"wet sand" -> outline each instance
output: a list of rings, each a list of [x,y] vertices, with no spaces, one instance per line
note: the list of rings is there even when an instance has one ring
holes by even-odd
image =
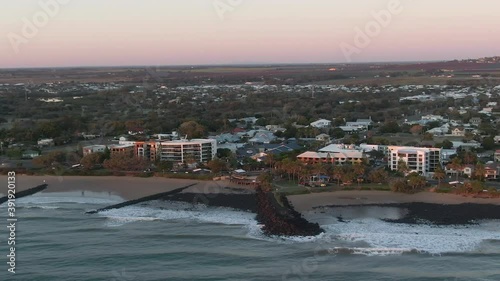
[[[383,204],[414,203],[426,203],[451,205],[468,203],[481,204],[489,204],[500,205],[500,198],[494,198],[490,199],[466,197],[460,195],[425,192],[414,194],[407,194],[395,193],[388,191],[337,191],[335,192],[329,192],[288,196],[289,200],[294,206],[297,211],[302,212],[312,210],[316,207],[335,205],[360,205]]]
[[[232,188],[228,188],[230,183],[225,181],[203,181],[154,177],[149,178],[129,177],[119,177],[107,176],[103,177],[87,176],[65,176],[61,177],[55,176],[36,176],[16,175],[16,191],[22,191],[44,183],[48,183],[48,188],[43,192],[59,192],[82,191],[87,191],[99,193],[106,193],[119,196],[127,200],[137,199],[143,197],[172,190],[195,183],[198,183],[183,192],[196,193],[236,193],[240,190],[245,191],[245,187],[236,186]],[[0,193],[6,195],[7,185],[7,176],[1,174],[0,179]]]

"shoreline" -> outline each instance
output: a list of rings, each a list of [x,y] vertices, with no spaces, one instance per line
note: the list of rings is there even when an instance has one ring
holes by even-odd
[[[338,206],[351,206],[374,205],[393,204],[416,203],[422,203],[448,205],[456,205],[469,203],[473,204],[488,205],[500,205],[500,198],[479,198],[465,197],[460,195],[428,192],[423,192],[412,194],[395,193],[390,191],[368,191],[351,190],[347,191],[340,191],[316,193],[309,194],[295,195],[287,196],[297,211],[302,212],[312,211],[317,208],[326,207],[333,205]]]
[[[19,192],[46,183],[48,186],[44,193],[87,191],[95,195],[103,192],[107,196],[111,195],[118,196],[126,200],[132,200],[147,196],[169,191],[192,184],[196,184],[188,188],[183,192],[190,193],[222,194],[233,193],[248,193],[247,188],[238,186],[231,184],[227,181],[204,181],[185,179],[177,179],[157,177],[144,178],[134,177],[100,176],[38,176],[16,175],[16,191]],[[0,194],[7,194],[7,184],[1,184]],[[0,182],[7,183],[7,175],[0,175]]]
[[[219,194],[246,194],[253,197],[254,189],[250,187],[237,185],[228,181],[203,181],[184,179],[177,179],[157,177],[146,178],[132,177],[100,176],[37,176],[17,175],[16,180],[16,191],[18,192],[46,183],[49,187],[43,193],[86,191],[93,193],[106,193],[106,196],[115,195],[127,200],[132,200],[163,192],[171,191],[177,188],[192,184],[197,184],[179,193],[200,194],[208,194],[207,199],[214,199]],[[453,205],[468,203],[479,204],[500,205],[500,198],[479,198],[465,197],[460,195],[426,192],[411,194],[395,193],[387,191],[348,190],[286,196],[297,212],[306,212],[322,207],[334,205],[338,206],[357,205],[385,204],[422,203]],[[6,194],[7,184],[1,184],[0,193]],[[0,182],[7,183],[7,175],[0,175]],[[220,198],[214,201],[231,200],[231,196],[225,196],[226,199]]]

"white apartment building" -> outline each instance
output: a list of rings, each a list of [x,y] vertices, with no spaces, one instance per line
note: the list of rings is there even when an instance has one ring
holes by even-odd
[[[161,142],[159,147],[160,155],[160,160],[165,161],[171,161],[177,163],[183,163],[191,161],[196,162],[207,162],[211,160],[216,157],[217,149],[217,141],[214,139],[193,139],[191,140],[177,140],[173,141]]]
[[[441,159],[441,149],[439,148],[408,147],[402,146],[388,146],[389,154],[389,161],[388,165],[391,170],[398,170],[398,162],[401,160],[405,162],[410,172],[416,172],[424,176],[429,176],[440,165]]]

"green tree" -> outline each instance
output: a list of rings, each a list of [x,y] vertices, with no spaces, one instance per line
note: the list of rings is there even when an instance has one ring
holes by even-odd
[[[484,181],[486,175],[486,171],[485,167],[482,163],[478,163],[475,165],[474,174],[475,178],[479,180],[480,181]]]
[[[424,187],[425,187],[426,183],[427,183],[426,179],[422,176],[416,173],[411,173],[407,178],[407,182],[411,189],[411,192],[416,192]]]
[[[482,147],[486,150],[490,150],[494,149],[496,145],[494,139],[495,138],[489,137],[484,137],[482,143]]]
[[[9,148],[6,152],[7,157],[9,157],[9,159],[21,159],[22,157],[22,150],[19,148]]]
[[[147,168],[149,164],[147,160],[141,158],[141,159],[123,153],[119,153],[114,155],[109,159],[105,160],[103,164],[106,169],[117,171],[142,171]]]
[[[213,172],[211,173],[217,174],[224,170],[228,169],[227,168],[226,162],[220,159],[213,159],[206,164],[208,168]]]
[[[354,174],[357,179],[358,185],[358,187],[360,183],[363,179],[363,177],[366,171],[366,167],[364,163],[357,163],[353,165],[353,170]]]
[[[433,135],[430,133],[427,132],[423,134],[422,139],[422,140],[426,141],[430,141],[433,140]]]
[[[401,128],[397,122],[395,121],[389,121],[380,127],[380,133],[397,133],[401,132]]]
[[[92,169],[97,165],[102,164],[105,159],[104,158],[104,153],[98,152],[96,153],[92,153],[85,156],[81,159],[80,163],[84,170],[90,170]]]
[[[205,136],[206,132],[206,128],[197,122],[195,121],[189,121],[182,123],[179,127],[178,131],[181,136],[187,136],[188,139],[199,138],[201,138]]]
[[[407,163],[402,159],[400,159],[398,160],[397,169],[398,171],[404,174],[406,174],[409,170]]]
[[[233,154],[231,150],[226,148],[220,148],[218,149],[217,150],[217,157],[220,158],[227,158],[232,156]]]
[[[345,132],[340,128],[333,128],[335,129],[331,129],[331,135],[336,139],[340,139],[344,137],[345,136]]]
[[[451,149],[453,147],[453,143],[447,139],[446,139],[441,143],[436,143],[435,146],[436,148]]]
[[[172,161],[163,161],[159,160],[155,162],[155,165],[159,171],[169,171],[173,169],[173,165],[174,166]]]
[[[381,168],[377,169],[375,169],[371,171],[368,175],[369,180],[374,183],[385,183],[387,182],[389,177],[388,172]]]
[[[456,158],[453,158],[451,163],[450,164],[450,168],[454,170],[456,173],[456,179],[458,182],[458,178],[459,172],[462,167],[462,162],[460,158],[458,157],[454,157]]]
[[[33,159],[32,163],[36,166],[45,167],[45,168],[49,167],[53,165],[58,165],[63,164],[66,160],[66,153],[62,151],[54,151],[48,153],[44,155],[39,156]]]
[[[424,128],[420,125],[413,125],[410,129],[410,133],[412,133],[414,135],[418,135],[422,133],[423,129]]]

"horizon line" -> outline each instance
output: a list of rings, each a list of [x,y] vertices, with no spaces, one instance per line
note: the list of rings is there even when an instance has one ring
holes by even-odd
[[[10,67],[0,67],[0,70],[32,69],[60,69],[83,68],[136,68],[159,67],[168,67],[172,68],[177,67],[212,67],[216,66],[219,67],[224,66],[237,67],[260,66],[290,66],[313,65],[351,65],[374,64],[401,64],[424,63],[445,62],[454,61],[452,60],[423,60],[419,61],[378,61],[356,62],[313,62],[295,63],[273,62],[265,63],[267,62],[257,63],[237,63],[193,64],[154,64],[150,65],[146,64],[118,65],[85,65],[63,66],[32,66]],[[466,59],[454,59],[459,61]]]

